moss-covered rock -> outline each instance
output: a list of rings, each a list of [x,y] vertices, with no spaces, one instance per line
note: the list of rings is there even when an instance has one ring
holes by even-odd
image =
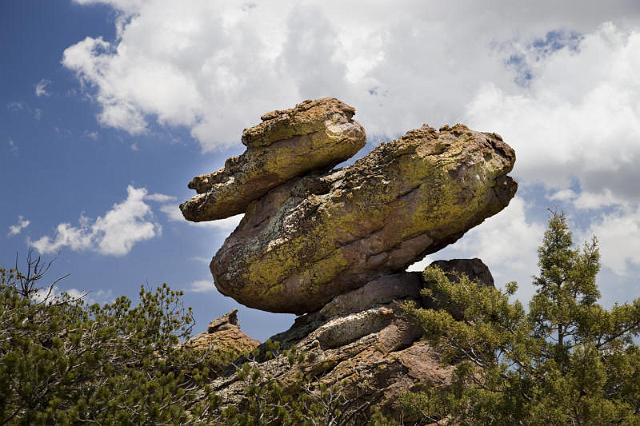
[[[506,207],[518,187],[507,174],[515,163],[515,153],[498,135],[473,131],[462,125],[436,130],[427,126],[411,131],[395,141],[381,145],[365,157],[345,169],[322,175],[308,175],[279,186],[248,206],[244,219],[212,260],[211,267],[217,288],[223,293],[248,306],[269,311],[300,313],[316,311],[335,296],[352,290],[379,276],[401,271],[420,258],[456,241],[468,230]]]
[[[262,116],[262,123],[244,130],[242,141],[249,148],[241,155],[227,160],[224,168],[213,173],[195,177],[189,184],[189,188],[196,190],[199,194],[180,206],[185,218],[195,222],[221,219],[245,212],[249,203],[264,195],[269,190],[309,171],[329,168],[353,156],[365,143],[365,132],[361,125],[351,119],[356,110],[333,97],[310,101],[306,101],[289,110],[275,111]]]

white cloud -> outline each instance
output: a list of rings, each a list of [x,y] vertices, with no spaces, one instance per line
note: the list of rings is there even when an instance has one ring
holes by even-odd
[[[165,203],[173,201],[176,201],[176,197],[164,194],[158,193],[152,193],[154,194],[149,194],[144,197],[146,200],[153,201],[161,203]]]
[[[640,266],[640,207],[637,206],[633,208],[623,208],[611,213],[603,214],[599,219],[592,223],[588,231],[585,235],[596,235],[600,244],[602,264],[610,269],[618,275],[627,275],[633,266]]]
[[[65,247],[75,251],[93,250],[105,255],[120,256],[128,254],[136,243],[148,240],[161,234],[161,226],[154,220],[151,207],[145,201],[148,196],[146,188],[127,187],[128,196],[124,201],[114,204],[111,209],[94,221],[82,215],[77,226],[66,223],[58,224],[54,237],[46,236],[30,243],[38,252],[45,254],[55,252]]]
[[[51,81],[45,79],[41,79],[35,86],[34,90],[37,97],[49,96],[49,93],[47,89],[51,82]]]
[[[30,225],[30,221],[22,216],[18,216],[18,222],[15,224],[10,226],[9,229],[8,235],[9,237],[18,235],[26,228]]]
[[[96,88],[96,100],[103,107],[99,119],[102,124],[123,129],[133,134],[144,132],[152,116],[161,124],[187,126],[206,151],[238,141],[242,129],[256,122],[261,113],[279,107],[286,107],[306,97],[338,96],[358,107],[358,116],[370,134],[395,134],[428,122],[437,125],[462,119],[465,106],[472,100],[483,85],[493,82],[506,96],[519,91],[512,68],[504,64],[510,56],[549,31],[565,28],[579,32],[591,32],[605,19],[629,22],[639,9],[629,1],[597,2],[567,1],[560,5],[552,1],[538,1],[534,7],[521,1],[480,3],[468,0],[453,5],[435,1],[407,0],[391,3],[380,1],[366,2],[309,1],[302,3],[277,0],[254,3],[196,0],[177,2],[168,0],[75,0],[79,4],[106,3],[119,11],[116,42],[109,42],[99,38],[87,38],[68,48],[64,53],[63,65],[75,72],[82,81]]]
[[[499,132],[517,151],[516,174],[529,183],[538,182],[557,190],[567,189],[575,178],[585,195],[574,197],[578,208],[596,208],[617,203],[619,199],[630,198],[640,202],[640,170],[636,165],[640,160],[640,84],[636,73],[640,66],[640,31],[625,32],[611,24],[605,24],[593,33],[585,34],[577,50],[563,48],[537,64],[536,76],[531,81],[529,88],[511,93],[493,83],[488,83],[480,90],[466,112],[471,126]]]
[[[103,304],[112,303],[115,299],[111,290],[85,291],[74,288],[62,289],[56,286],[39,289],[33,296],[33,300],[40,303],[46,301],[53,303],[61,299],[63,293],[65,293],[74,299],[83,299],[87,304],[91,305],[96,303]]]
[[[90,131],[85,131],[84,134],[86,137],[94,141],[96,141],[97,140],[99,136],[98,132],[94,131],[88,132]]]
[[[551,194],[547,195],[547,199],[553,201],[557,201],[566,202],[575,200],[579,196],[576,192],[570,189],[562,189]]]
[[[193,282],[192,282],[186,290],[188,292],[198,293],[202,293],[215,292],[216,288],[211,280],[198,280]]]

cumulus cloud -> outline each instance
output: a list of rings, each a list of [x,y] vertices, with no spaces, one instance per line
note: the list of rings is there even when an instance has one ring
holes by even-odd
[[[437,125],[462,119],[465,107],[484,84],[493,83],[507,95],[517,92],[519,85],[510,58],[528,44],[559,28],[569,28],[569,34],[593,31],[601,18],[628,19],[638,8],[628,1],[601,3],[593,1],[586,8],[583,2],[542,2],[533,7],[524,2],[493,2],[493,6],[470,1],[459,2],[454,6],[434,1],[404,0],[393,4],[377,1],[360,4],[328,1],[288,2],[283,0],[255,3],[191,0],[185,3],[166,0],[76,0],[79,4],[108,3],[121,14],[117,22],[118,36],[114,42],[88,37],[64,51],[63,64],[96,90],[96,99],[102,108],[99,119],[102,124],[123,129],[133,134],[144,132],[152,118],[162,124],[187,126],[206,151],[238,141],[241,129],[255,122],[260,114],[275,107],[286,107],[304,98],[323,96],[339,96],[359,108],[358,117],[371,133],[397,134],[426,121]],[[543,45],[548,52],[556,45]]]
[[[34,91],[37,97],[49,96],[49,93],[47,89],[49,85],[51,82],[50,81],[45,79],[41,79],[38,83],[36,83]]]
[[[144,197],[146,200],[153,201],[161,203],[165,203],[175,201],[176,197],[164,194],[158,193],[152,193],[154,194],[149,194]]]
[[[633,266],[640,266],[640,207],[637,206],[629,208],[622,208],[610,213],[604,214],[598,219],[592,223],[586,235],[593,235],[597,236],[601,250],[601,258],[603,265],[609,268],[615,273],[619,275],[627,275],[631,271]]]
[[[539,182],[550,188],[558,190],[568,189],[576,178],[583,194],[576,194],[572,197],[579,208],[597,208],[618,203],[623,199],[640,200],[640,189],[636,183],[640,180],[640,170],[636,165],[640,160],[640,87],[636,74],[640,66],[640,31],[623,31],[611,24],[604,24],[595,32],[584,35],[577,50],[566,47],[560,49],[537,65],[536,75],[526,90],[510,93],[493,83],[483,86],[466,110],[471,125],[499,132],[515,148],[518,155],[515,172],[528,183]],[[555,198],[572,195],[567,191],[555,193]]]
[[[148,195],[147,189],[128,186],[127,191],[127,197],[124,201],[114,204],[111,209],[101,216],[94,220],[82,215],[77,226],[65,222],[58,225],[54,236],[45,236],[30,243],[38,252],[44,254],[56,252],[63,248],[67,247],[74,251],[81,251],[92,250],[104,255],[121,256],[128,254],[136,243],[154,238],[161,234],[161,227],[154,219],[151,206],[144,201],[160,198],[157,194]]]
[[[202,293],[215,292],[216,288],[211,280],[196,280],[190,284],[186,290],[188,292],[198,293]]]
[[[15,224],[10,226],[9,229],[8,235],[9,237],[18,235],[25,229],[29,226],[31,222],[27,219],[22,216],[18,216],[18,222]]]

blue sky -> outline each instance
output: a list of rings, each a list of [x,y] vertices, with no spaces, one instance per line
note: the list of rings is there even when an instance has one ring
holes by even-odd
[[[3,265],[14,265],[16,253],[24,258],[29,248],[28,239],[35,240],[52,233],[57,224],[65,222],[77,226],[81,213],[94,220],[126,198],[128,185],[185,199],[191,194],[185,185],[197,171],[219,168],[227,156],[238,153],[239,148],[203,155],[198,145],[184,129],[155,128],[145,135],[129,136],[121,131],[103,127],[95,120],[99,107],[83,94],[77,78],[60,64],[63,49],[87,36],[114,37],[114,12],[107,7],[82,7],[63,1],[2,2],[0,13],[0,53],[3,59],[0,71],[0,119],[1,161],[0,172],[2,197],[0,260]],[[189,289],[192,282],[209,279],[208,260],[229,231],[219,231],[172,223],[158,210],[151,219],[162,226],[161,235],[139,243],[125,256],[106,255],[90,250],[74,251],[65,247],[54,253],[42,254],[45,259],[56,259],[49,278],[71,274],[60,286],[89,292],[89,297],[102,302],[122,294],[135,297],[141,284],[152,288],[166,281],[176,288]],[[186,292],[185,303],[194,308],[200,329],[209,321],[237,305],[234,301],[213,292],[200,293]],[[254,335],[265,337],[289,325],[291,316],[248,311],[241,318],[243,327]],[[9,227],[18,223],[19,215],[31,222],[19,235],[8,236]],[[47,96],[36,96],[35,87],[42,80],[48,80]],[[160,203],[149,202],[155,209]]]
[[[154,287],[164,282],[186,291],[185,302],[194,308],[199,330],[211,319],[238,305],[214,291],[206,264],[233,227],[233,221],[196,226],[177,217],[176,205],[192,195],[185,185],[192,176],[220,168],[227,157],[243,152],[239,137],[243,128],[256,123],[261,113],[319,96],[336,96],[354,105],[369,136],[368,148],[425,122],[437,126],[445,123],[466,122],[476,129],[499,132],[518,152],[515,174],[522,188],[508,209],[470,232],[458,243],[420,263],[417,268],[436,258],[479,256],[489,264],[499,284],[515,279],[521,283],[520,298],[531,295],[530,276],[535,273],[535,253],[549,208],[564,209],[571,218],[578,242],[596,233],[601,241],[604,267],[599,280],[607,304],[640,296],[640,171],[636,166],[640,157],[640,7],[634,1],[592,2],[538,2],[533,10],[524,2],[463,2],[445,7],[438,2],[413,1],[353,3],[306,1],[300,3],[142,0],[22,0],[0,2],[0,189],[4,207],[0,213],[0,263],[10,265],[31,248],[56,262],[51,276],[70,274],[61,289],[89,292],[90,299],[102,302],[121,294],[135,297],[140,284]],[[241,309],[240,324],[251,335],[263,339],[289,325],[294,317]]]

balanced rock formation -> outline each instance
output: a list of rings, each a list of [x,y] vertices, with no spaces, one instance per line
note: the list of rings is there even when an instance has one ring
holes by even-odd
[[[365,129],[352,119],[355,112],[353,108],[332,97],[313,101],[306,101],[289,110],[273,111],[262,116],[262,124],[244,130],[242,141],[248,148],[242,155],[228,159],[223,169],[193,178],[188,186],[199,194],[180,206],[185,218],[195,222],[221,219],[245,212],[249,203],[259,198],[271,189],[309,171],[331,167],[353,156],[365,143]]]
[[[265,114],[260,124],[245,130],[241,139],[248,149],[241,156],[228,160],[223,170],[194,178],[189,185],[199,194],[180,206],[185,218],[195,221],[214,220],[245,212],[244,218],[215,255],[210,266],[218,290],[245,305],[269,311],[301,314],[289,330],[272,337],[283,348],[306,354],[294,367],[288,353],[266,356],[266,346],[255,356],[238,360],[234,365],[249,363],[261,373],[250,377],[278,381],[284,391],[301,376],[313,378],[315,385],[331,386],[339,384],[346,398],[362,408],[374,404],[393,414],[400,395],[425,385],[444,385],[450,382],[453,365],[443,365],[437,352],[421,338],[423,332],[407,315],[403,303],[409,301],[422,308],[447,309],[456,319],[462,315],[436,292],[420,292],[431,285],[420,272],[404,272],[409,265],[461,238],[465,232],[506,207],[518,188],[508,174],[515,163],[515,153],[497,134],[474,131],[461,124],[437,130],[426,125],[380,146],[348,167],[336,170],[330,169],[356,153],[364,144],[365,132],[353,118],[355,109],[333,98],[304,102],[291,109]],[[194,347],[232,347],[245,354],[257,345],[238,329],[235,311],[210,325],[209,330],[187,343]],[[246,394],[247,376],[230,369],[210,386],[221,398],[221,405],[239,408],[252,396]],[[454,282],[465,275],[482,285],[493,285],[493,277],[480,258],[433,262]]]
[[[247,212],[238,228],[229,236],[210,264],[217,289],[249,307],[275,312],[305,313],[319,310],[334,297],[362,286],[378,277],[403,271],[409,265],[459,239],[465,232],[506,207],[518,187],[508,175],[515,162],[515,153],[497,134],[476,132],[463,125],[434,129],[426,125],[378,148],[345,169],[331,171],[326,169],[356,152],[364,142],[364,130],[352,119],[355,110],[334,98],[303,102],[292,109],[265,114],[261,124],[244,131],[243,142],[249,148],[242,156],[229,160],[224,170],[195,178],[189,186],[201,193],[180,206],[184,216],[195,221],[219,219],[241,212]]]
[[[361,286],[378,276],[401,271],[422,257],[456,241],[468,230],[504,208],[515,193],[516,185],[506,174],[512,169],[515,158],[513,150],[495,135],[476,132],[460,125],[438,131],[427,126],[409,132],[401,138],[382,145],[350,167],[325,175],[309,175],[281,185],[250,205],[243,221],[225,242],[210,264],[217,288],[223,293],[248,306],[274,312],[304,313],[318,310],[333,297]]]

